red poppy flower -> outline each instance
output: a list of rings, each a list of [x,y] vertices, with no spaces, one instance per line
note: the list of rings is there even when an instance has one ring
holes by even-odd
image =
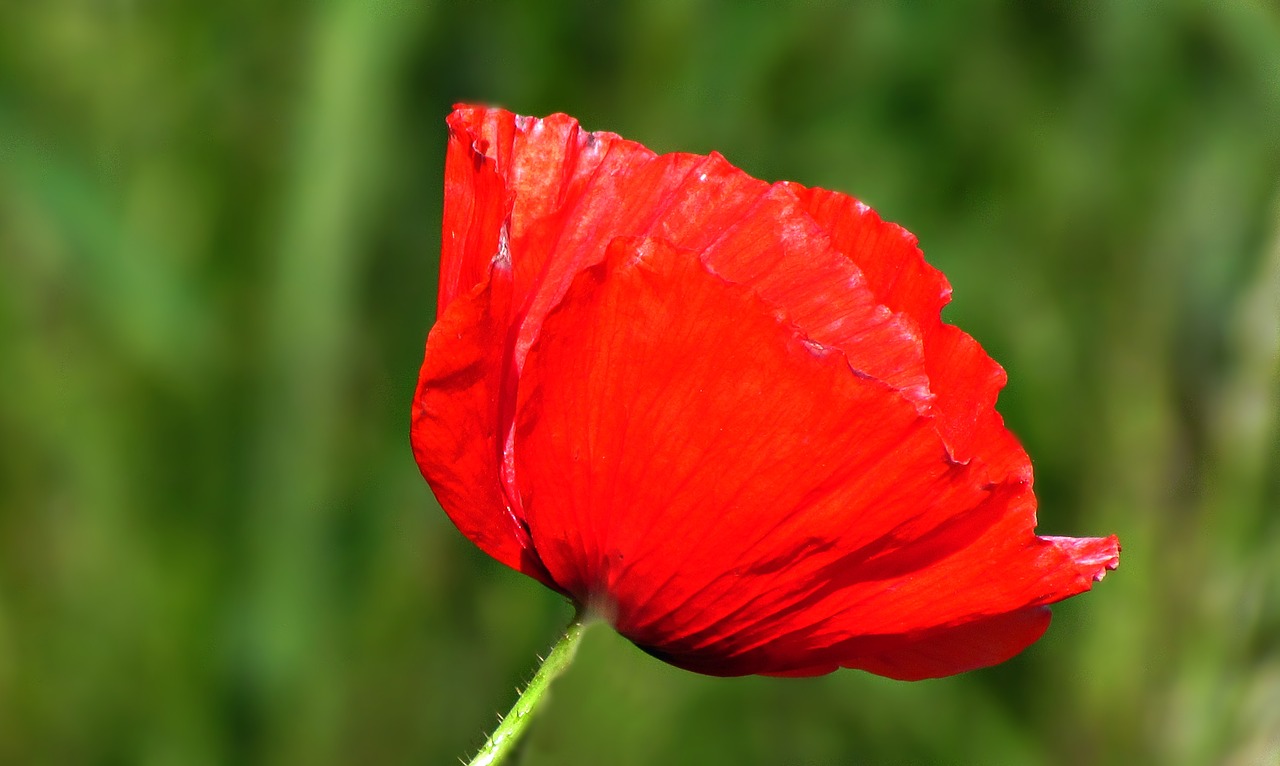
[[[674,665],[707,674],[818,675],[846,666],[905,680],[943,676],[1005,661],[1037,639],[1049,624],[1047,605],[1087,590],[1119,561],[1117,539],[1037,537],[1031,465],[993,406],[1005,374],[968,335],[938,318],[951,290],[942,274],[926,264],[913,236],[842,193],[753,179],[718,155],[658,154],[613,134],[587,132],[565,114],[535,120],[497,109],[460,106],[450,117],[437,323],[430,334],[414,403],[411,441],[421,470],[454,524],[484,552],[592,609],[642,649]]]

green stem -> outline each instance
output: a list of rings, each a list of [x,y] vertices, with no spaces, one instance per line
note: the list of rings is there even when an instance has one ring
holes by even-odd
[[[512,708],[470,763],[470,766],[494,766],[500,763],[512,753],[527,727],[538,704],[543,700],[552,681],[567,669],[571,663],[584,630],[584,622],[580,611],[567,627],[564,634],[555,644],[524,691],[520,695]]]

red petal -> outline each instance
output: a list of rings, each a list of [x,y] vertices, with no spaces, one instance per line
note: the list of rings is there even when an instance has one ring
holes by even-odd
[[[943,274],[926,262],[914,236],[898,225],[886,222],[871,208],[847,195],[822,189],[796,187],[804,208],[831,239],[835,247],[857,264],[879,301],[893,311],[921,320],[937,321],[940,311],[950,298],[951,290]]]
[[[990,467],[992,481],[1008,478],[1029,482],[1031,475],[1030,462],[993,407],[1007,376],[970,336],[940,320],[940,310],[950,300],[951,290],[943,274],[926,263],[914,236],[897,225],[882,221],[872,209],[846,195],[817,188],[798,191],[807,211],[829,235],[837,248],[859,266],[878,300],[893,311],[910,317],[923,336],[928,380],[934,397],[930,410],[954,458],[963,463],[980,456]]]
[[[845,642],[831,655],[857,658],[855,662],[844,661],[844,665],[891,678],[911,681],[948,676],[1001,663],[1013,657],[1040,638],[1049,625],[1051,614],[1046,607],[1033,607],[956,626],[941,627],[908,636],[865,636]],[[838,669],[842,661],[836,660],[828,663],[771,675],[798,677],[822,675]]]
[[[460,107],[449,118],[451,132],[450,163],[475,169],[468,179],[478,188],[470,192],[479,198],[484,191],[489,207],[477,207],[473,218],[487,217],[493,208],[502,208],[503,215],[495,229],[504,229],[514,271],[514,305],[519,317],[530,311],[530,304],[537,300],[532,319],[526,323],[534,332],[547,306],[561,295],[570,275],[602,258],[605,242],[599,240],[600,233],[609,234],[624,213],[615,202],[620,199],[635,199],[636,188],[645,184],[637,175],[656,157],[653,152],[634,142],[626,141],[613,134],[583,132],[576,121],[562,113],[542,119],[522,117],[500,109]],[[489,251],[475,254],[487,263],[497,251],[496,233]],[[442,271],[454,270],[447,256]],[[627,184],[624,194],[617,193],[617,184]],[[490,171],[501,194],[495,193]],[[517,356],[517,366],[523,358],[523,350]],[[450,228],[446,209],[446,234]]]
[[[495,160],[484,155],[484,148],[494,144],[494,138],[482,138],[479,130],[473,131],[469,126],[486,112],[476,108],[460,108],[448,118],[450,130],[448,150],[446,157],[441,262],[438,291],[437,316],[442,316],[451,302],[459,296],[469,292],[486,277],[490,263],[499,250],[499,240],[504,231],[504,220],[509,214],[512,201]],[[483,122],[491,136],[500,133],[505,121],[497,119]]]
[[[604,265],[584,271],[545,322],[521,377],[515,447],[516,474],[532,539],[554,580],[579,600],[608,612],[621,633],[673,662],[705,672],[782,672],[811,666],[822,651],[842,642],[883,632],[920,634],[944,624],[961,625],[1066,596],[1036,580],[1057,576],[1064,557],[1017,556],[1023,547],[1038,549],[1029,506],[1010,510],[1009,494],[974,481],[978,469],[952,462],[928,419],[881,382],[852,375],[842,354],[822,350],[772,313],[767,303],[709,272],[690,254],[652,240],[615,242]],[[907,584],[941,571],[955,583],[934,592],[946,605],[923,609],[924,596],[899,604],[883,583]],[[990,557],[982,545],[996,527],[1019,544]],[[785,656],[754,650],[776,640],[792,646]],[[837,620],[866,610],[869,619]]]
[[[883,532],[873,513],[891,527],[903,521],[883,497],[941,484],[949,473],[967,470],[949,463],[927,420],[883,384],[852,375],[843,356],[811,344],[746,288],[729,284],[705,268],[695,256],[658,241],[617,241],[607,265],[584,272],[545,322],[522,375],[517,414],[516,471],[534,541],[556,580],[584,601],[611,595],[633,612],[620,618],[632,626],[663,618],[683,590],[688,598],[745,566],[770,567],[784,580],[816,562],[817,556],[800,556],[824,535],[855,545]],[[851,530],[839,501],[861,492],[869,522]],[[914,463],[910,476],[878,470],[887,461]],[[773,560],[789,552],[798,556],[794,569]],[[613,591],[613,578],[625,575],[627,594]],[[682,619],[698,620],[698,608],[682,610]]]
[[[1040,538],[1033,536],[1034,499],[1026,485],[1008,484],[992,494],[984,505],[1001,516],[998,522],[952,554],[920,566],[902,566],[916,556],[918,543],[907,543],[861,565],[831,571],[828,585],[807,599],[783,605],[779,621],[747,627],[720,644],[713,655],[686,644],[670,648],[661,656],[679,666],[719,675],[759,672],[756,668],[785,666],[804,656],[812,666],[796,671],[800,675],[824,672],[821,667],[844,665],[898,678],[921,678],[948,675],[1003,661],[1039,637],[1041,632],[1010,616],[1082,593],[1119,563],[1116,538]],[[971,635],[982,635],[982,641],[962,640]]]
[[[507,325],[511,295],[510,267],[493,266],[490,276],[469,292],[452,301],[431,330],[413,404],[411,439],[414,455],[441,506],[461,532],[485,552],[502,563],[555,587],[533,548],[523,522],[509,506],[499,474],[501,448],[498,425],[499,403],[504,386]]]
[[[921,339],[912,322],[906,322],[879,303],[857,266],[832,247],[824,231],[804,212],[791,185],[777,184],[703,251],[702,260],[715,272],[730,281],[750,286],[766,301],[784,311],[792,323],[813,341],[842,351],[855,371],[889,384],[916,402],[929,399]]]
[[[458,164],[476,168],[476,184],[486,186],[491,165],[502,169],[501,187],[512,195],[509,225],[518,306],[523,307],[522,329],[515,353],[517,370],[546,313],[561,299],[574,274],[601,261],[606,243],[616,237],[658,236],[675,246],[702,252],[713,269],[731,281],[748,284],[781,310],[814,341],[842,350],[858,373],[886,381],[917,402],[930,398],[921,334],[912,318],[889,310],[866,283],[859,266],[836,250],[797,194],[807,199],[810,191],[793,184],[769,185],[750,177],[718,156],[675,154],[659,156],[640,145],[607,133],[587,133],[566,115],[554,115],[542,120],[518,117],[502,110],[468,108],[455,113],[450,121],[455,140],[472,148],[476,156]],[[874,262],[895,260],[902,237],[879,234],[859,239],[859,246],[883,249],[886,256]],[[901,231],[876,219],[879,229]]]

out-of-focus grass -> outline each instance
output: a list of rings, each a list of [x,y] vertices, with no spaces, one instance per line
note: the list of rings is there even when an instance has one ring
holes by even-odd
[[[1048,637],[1008,665],[958,678],[904,685],[849,671],[814,680],[706,679],[665,667],[597,628],[528,743],[526,763],[1270,763],[1280,755],[1280,132],[1280,14],[1261,3],[1092,4],[1074,11],[993,2],[929,8],[650,2],[211,4],[203,6],[49,0],[0,10],[0,763],[447,763],[474,748],[569,613],[553,594],[487,560],[451,529],[418,476],[406,445],[408,403],[433,305],[445,115],[454,99],[496,102],[528,114],[560,110],[663,150],[719,151],[754,174],[849,190],[913,230],[956,288],[947,316],[977,336],[1011,373],[1000,407],[1035,459],[1045,533],[1122,535],[1124,564],[1092,594],[1062,605]]]

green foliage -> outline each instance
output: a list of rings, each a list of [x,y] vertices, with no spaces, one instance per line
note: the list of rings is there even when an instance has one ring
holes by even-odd
[[[956,288],[948,318],[972,332],[1011,373],[1000,408],[1036,461],[1043,533],[1122,536],[1124,563],[1096,592],[1060,606],[1048,637],[1008,665],[958,678],[904,685],[849,671],[811,680],[706,679],[658,664],[606,630],[594,629],[527,743],[527,764],[1264,763],[1280,757],[1280,245],[1276,213],[1280,155],[1280,13],[1263,3],[1087,3],[1077,7],[989,2],[928,6],[637,1],[612,3],[378,2],[174,4],[48,0],[0,9],[0,762],[37,764],[448,763],[474,750],[571,613],[553,594],[488,560],[453,530],[418,475],[407,446],[408,405],[433,311],[445,115],[454,100],[490,101],[529,115],[563,111],[661,150],[718,151],[757,176],[848,190],[914,231]]]

